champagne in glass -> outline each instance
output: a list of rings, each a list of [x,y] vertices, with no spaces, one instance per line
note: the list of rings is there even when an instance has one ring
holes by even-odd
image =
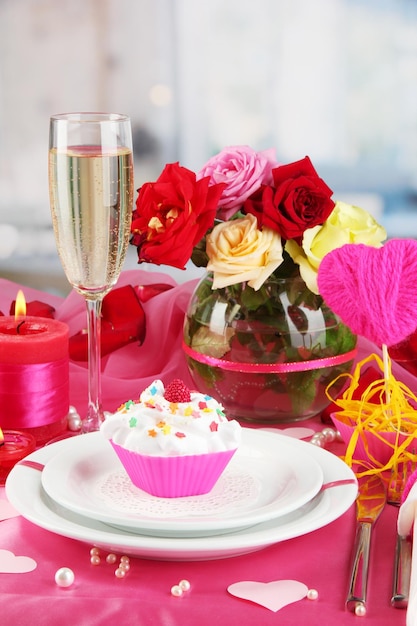
[[[98,430],[103,417],[101,394],[100,323],[102,299],[115,284],[120,274],[128,245],[133,201],[133,164],[130,119],[123,115],[99,113],[71,113],[52,116],[50,122],[49,155],[49,184],[52,219],[58,253],[67,278],[74,289],[86,299],[88,324],[88,404],[87,415],[83,420],[83,432]]]

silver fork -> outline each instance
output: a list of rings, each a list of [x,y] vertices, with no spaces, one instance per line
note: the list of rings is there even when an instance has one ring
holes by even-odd
[[[394,561],[394,565],[391,604],[393,607],[403,609],[407,608],[409,594],[411,570],[412,545],[409,537],[404,537],[397,534]],[[400,461],[393,467],[387,491],[387,502],[392,505],[399,507],[401,504],[402,495],[408,478],[416,468],[416,461],[408,461],[406,462]]]

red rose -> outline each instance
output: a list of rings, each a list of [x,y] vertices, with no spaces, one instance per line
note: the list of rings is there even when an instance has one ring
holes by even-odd
[[[224,184],[209,185],[210,178],[206,177],[197,181],[195,173],[177,163],[167,164],[155,183],[146,183],[140,188],[132,220],[131,229],[132,234],[131,243],[138,248],[138,262],[148,262],[160,265],[163,264],[183,269],[190,258],[194,247],[205,234],[207,230],[213,226],[219,199],[224,188]]]
[[[255,214],[260,229],[263,225],[276,231],[285,239],[292,239],[301,237],[305,230],[324,223],[336,204],[330,199],[333,192],[318,175],[309,158],[308,156],[301,160],[287,165],[283,165],[273,169],[273,186],[264,185],[244,203],[244,212]]]

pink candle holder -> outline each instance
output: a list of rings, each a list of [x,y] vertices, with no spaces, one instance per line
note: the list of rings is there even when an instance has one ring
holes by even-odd
[[[3,439],[1,436],[1,429],[0,432],[0,486],[3,486],[9,473],[16,463],[35,450],[36,446],[36,439],[31,434],[12,430],[7,430],[3,431]]]

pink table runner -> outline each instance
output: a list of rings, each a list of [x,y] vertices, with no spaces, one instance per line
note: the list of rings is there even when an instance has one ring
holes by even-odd
[[[147,626],[204,626],[238,624],[242,626],[282,624],[286,626],[350,624],[360,619],[345,611],[344,604],[355,520],[353,506],[342,517],[324,528],[249,555],[220,560],[197,562],[165,562],[132,558],[130,571],[123,580],[115,579],[113,567],[106,564],[91,566],[88,545],[56,535],[37,527],[19,516],[0,521],[0,550],[11,550],[15,555],[32,557],[37,563],[37,569],[23,574],[0,573],[1,624],[40,626],[52,624]],[[131,344],[106,357],[103,378],[105,409],[112,410],[157,377],[168,379],[179,376],[188,381],[189,377],[180,347],[184,311],[195,282],[179,285],[144,304],[148,321],[146,341],[142,347]],[[365,618],[367,626],[405,625],[405,612],[389,607],[397,510],[387,506],[375,529],[372,555],[368,613]],[[268,581],[293,578],[319,591],[319,599],[315,601],[305,599],[290,605],[275,613],[248,601],[232,597],[226,590],[230,584],[244,580]],[[85,326],[85,311],[83,299],[73,293],[65,300],[24,287],[26,300],[39,299],[57,308],[57,318],[69,323],[71,335]],[[82,412],[86,402],[86,365],[71,362],[71,402]],[[123,273],[118,285],[163,282],[175,283],[167,276],[137,270]],[[20,286],[0,279],[0,308],[6,313]],[[75,571],[75,583],[67,589],[58,588],[54,581],[55,571],[64,565]],[[184,578],[191,582],[192,590],[180,598],[171,597],[170,588]],[[361,340],[359,358],[376,349]],[[320,431],[323,426],[317,418],[301,424]],[[415,379],[401,370],[402,380],[415,388]],[[341,453],[341,444],[333,444],[333,451]],[[5,498],[4,489],[0,489],[0,500]]]

